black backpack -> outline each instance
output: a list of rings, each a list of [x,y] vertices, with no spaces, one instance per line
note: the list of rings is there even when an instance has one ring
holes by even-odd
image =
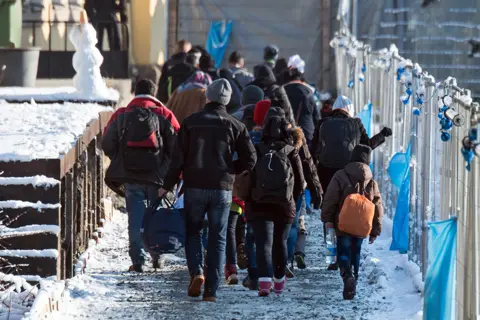
[[[320,137],[316,155],[317,159],[322,166],[330,168],[344,168],[348,163],[353,150],[360,142],[361,137],[360,128],[357,119],[353,118],[333,118],[329,117],[323,122],[320,128]]]
[[[154,172],[160,164],[160,152],[163,145],[162,140],[159,134],[160,125],[158,117],[150,108],[133,107],[131,112],[127,113],[120,142],[122,147],[122,158],[125,171],[142,172]]]
[[[258,156],[257,162],[254,168],[254,186],[252,192],[252,199],[258,203],[269,203],[286,204],[291,202],[293,197],[294,183],[294,174],[292,166],[288,156],[295,148],[289,145],[280,148],[270,145],[266,145],[262,142],[257,146]]]

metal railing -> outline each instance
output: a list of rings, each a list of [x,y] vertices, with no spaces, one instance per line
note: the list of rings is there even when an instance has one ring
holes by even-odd
[[[48,45],[48,51],[75,51],[68,49],[69,45],[69,30],[78,24],[78,22],[72,21],[53,21],[31,20],[23,20],[23,27],[31,29],[32,45],[35,46],[40,42],[37,38],[37,32],[42,26],[47,25],[48,27],[47,35],[43,37]],[[120,48],[120,51],[128,51],[129,47],[129,37],[130,39],[128,24],[123,22],[98,21],[92,24],[97,31],[98,36],[99,27],[102,27],[104,37],[107,37],[109,45],[109,51],[115,51],[111,48]],[[54,50],[53,35],[52,37],[54,27],[59,27],[61,26],[65,27],[64,28],[58,38],[63,42],[63,50]],[[101,48],[103,43],[103,37],[99,40],[98,48]],[[118,38],[113,35],[118,34]]]
[[[456,279],[456,307],[457,319],[476,319],[480,312],[480,261],[479,256],[480,242],[479,238],[480,228],[479,220],[480,208],[479,196],[480,174],[480,144],[476,149],[477,155],[472,160],[468,172],[466,158],[475,151],[474,144],[469,144],[467,138],[476,128],[480,133],[480,108],[470,97],[470,91],[457,87],[454,77],[438,82],[418,65],[399,56],[395,46],[375,52],[352,36],[346,28],[337,33],[331,44],[335,51],[337,76],[337,86],[339,93],[350,97],[354,103],[357,114],[367,103],[372,103],[372,129],[375,134],[383,125],[392,128],[393,134],[380,149],[374,152],[374,176],[379,183],[384,200],[385,210],[389,217],[393,217],[399,193],[390,180],[387,170],[391,158],[398,152],[405,152],[410,144],[411,151],[410,178],[409,246],[408,251],[409,258],[420,266],[424,277],[427,268],[428,222],[448,219],[451,215],[458,217]]]

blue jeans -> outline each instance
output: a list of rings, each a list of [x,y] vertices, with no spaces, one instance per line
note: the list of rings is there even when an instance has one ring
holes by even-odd
[[[128,217],[129,250],[129,254],[133,264],[145,264],[149,257],[144,249],[140,233],[141,226],[145,210],[149,206],[158,198],[158,187],[150,185],[130,184],[126,184],[126,190],[125,194]]]
[[[287,261],[287,238],[290,231],[291,224],[288,224],[281,220],[276,221],[256,220],[252,220],[252,226],[254,231],[256,247],[256,260],[259,278],[272,278],[272,274],[277,279],[283,278],[285,274],[285,268]]]
[[[232,200],[232,192],[223,190],[211,190],[187,188],[185,192],[185,201],[186,231],[187,235],[185,248],[189,272],[191,277],[198,275],[203,274],[203,257],[202,242],[201,238],[204,225],[205,212],[208,217],[207,264],[206,277],[204,296],[211,297],[215,297],[219,286],[225,257],[226,237],[229,213]]]
[[[291,227],[288,237],[287,241],[288,255],[288,262],[292,262],[294,258],[295,248],[297,242],[298,234],[298,222],[303,210],[305,210],[305,194],[302,194],[299,198],[296,203],[296,215]]]
[[[247,223],[246,238],[245,244],[247,257],[248,261],[248,272],[249,278],[254,279],[258,279],[257,267],[256,260],[256,252],[255,241],[254,232],[251,223]]]
[[[358,276],[361,254],[361,247],[364,239],[350,236],[337,236],[337,257],[339,266],[343,277],[352,277],[353,275]]]

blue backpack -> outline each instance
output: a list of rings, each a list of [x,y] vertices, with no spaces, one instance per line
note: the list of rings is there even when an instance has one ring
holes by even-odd
[[[165,199],[165,201],[169,207],[169,208],[162,207],[162,199],[158,199],[153,205],[146,209],[142,223],[142,226],[140,231],[144,247],[150,254],[157,255],[170,253],[171,254],[175,253],[184,247],[186,238],[185,223],[184,209],[175,209],[171,203]]]

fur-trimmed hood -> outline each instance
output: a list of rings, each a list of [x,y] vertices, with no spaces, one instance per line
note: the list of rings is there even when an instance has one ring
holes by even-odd
[[[299,127],[294,127],[296,128],[291,128],[290,131],[293,141],[294,146],[298,151],[305,143],[306,145],[306,139],[304,134],[301,128]]]

